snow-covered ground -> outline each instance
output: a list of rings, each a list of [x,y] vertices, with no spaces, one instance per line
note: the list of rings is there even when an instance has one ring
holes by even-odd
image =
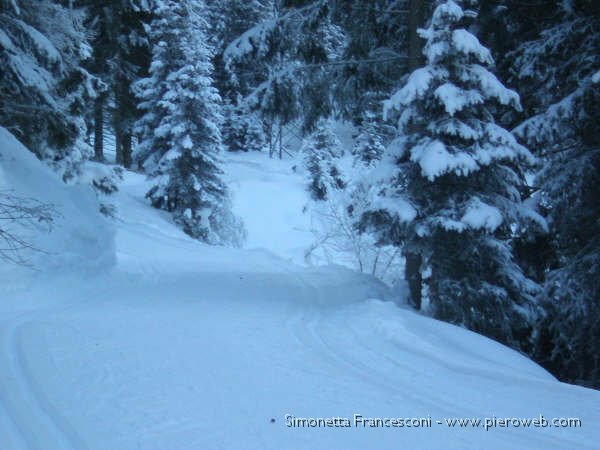
[[[290,160],[269,159],[267,154],[257,152],[231,153],[225,157],[225,175],[233,195],[233,208],[235,213],[243,218],[248,234],[246,247],[267,249],[285,259],[303,265],[305,251],[313,242],[316,236],[310,231],[314,228],[310,213],[305,210],[308,203],[308,197],[305,186],[306,182],[299,168],[302,163],[301,158]]]
[[[306,235],[307,219],[296,210],[306,202],[301,179],[289,172],[286,163],[253,154],[247,161],[240,155],[228,158],[228,176],[233,182],[235,211],[243,215],[248,227],[248,248],[241,250],[210,247],[189,239],[169,221],[169,216],[149,208],[143,196],[148,184],[141,175],[128,174],[115,198],[119,213],[113,225],[117,261],[110,269],[75,270],[78,258],[65,259],[63,270],[49,269],[31,275],[3,267],[0,294],[0,449],[96,449],[101,450],[164,449],[311,449],[595,449],[600,441],[600,392],[560,383],[526,358],[494,342],[459,328],[426,318],[390,303],[387,288],[373,279],[339,267],[309,268],[293,263],[312,236]],[[431,418],[432,427],[408,428],[296,428],[286,426],[286,413],[299,418],[355,417]],[[85,258],[105,255],[89,235],[88,220],[100,220],[86,207],[79,208],[79,234],[67,225],[78,215],[66,190],[62,199],[65,217],[46,242],[76,242]],[[581,428],[477,428],[447,427],[445,418],[535,418],[541,415],[547,418],[580,418]],[[29,195],[63,191],[48,181],[31,188]],[[112,225],[98,225],[108,240]],[[7,153],[1,154],[0,164],[6,165]]]

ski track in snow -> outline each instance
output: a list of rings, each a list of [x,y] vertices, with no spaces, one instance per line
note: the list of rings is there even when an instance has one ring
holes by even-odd
[[[323,320],[322,308],[317,307],[313,304],[305,307],[288,322],[288,329],[297,342],[325,362],[330,365],[334,372],[338,372],[341,366],[351,376],[362,383],[388,393],[393,396],[404,399],[408,398],[439,408],[439,404],[424,398],[413,395],[409,390],[403,388],[392,380],[384,373],[365,365],[359,358],[353,357],[349,354],[346,346],[337,339],[325,336],[324,330],[327,326],[322,324]],[[320,299],[318,287],[302,281],[307,298]],[[356,342],[362,342],[360,335]],[[450,413],[453,409],[449,408],[446,410]],[[373,367],[379,367],[379,364],[374,364]],[[331,314],[336,314],[334,310]]]
[[[39,311],[21,313],[2,323],[0,334],[0,347],[2,351],[0,355],[0,397],[3,408],[13,426],[16,433],[20,438],[15,448],[22,448],[21,445],[33,450],[50,450],[54,448],[80,450],[87,448],[82,439],[71,425],[59,412],[47,398],[44,392],[43,387],[39,385],[26,360],[25,350],[22,343],[22,337],[25,327],[41,320],[47,320],[48,315],[56,315],[57,309],[44,307]],[[69,302],[80,303],[86,302],[77,296]],[[105,292],[101,291],[97,294],[98,299]],[[1,447],[5,450],[10,448]]]

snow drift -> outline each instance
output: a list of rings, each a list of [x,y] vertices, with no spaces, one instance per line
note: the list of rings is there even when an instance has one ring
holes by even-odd
[[[47,167],[41,162],[8,131],[0,126],[0,191],[21,198],[32,199],[54,207],[56,214],[50,228],[44,223],[12,224],[0,222],[0,226],[10,226],[13,233],[40,251],[23,249],[21,257],[37,270],[46,271],[82,272],[87,273],[94,272],[111,266],[115,260],[114,229],[99,212],[99,206],[93,190],[89,186],[66,185]]]

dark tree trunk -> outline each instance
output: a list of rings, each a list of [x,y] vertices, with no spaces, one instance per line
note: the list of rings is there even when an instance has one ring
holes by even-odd
[[[115,98],[114,127],[115,131],[116,149],[116,163],[126,168],[130,168],[132,163],[132,123],[134,119],[132,116],[135,106],[129,88],[129,83],[126,78],[120,77],[114,86]]]
[[[273,159],[274,145],[274,141],[272,133],[273,133],[273,120],[269,120],[268,125],[268,135],[269,153],[269,157]]]
[[[119,115],[117,112],[115,115],[115,126],[114,124],[115,132],[115,147],[116,155],[115,159],[116,164],[120,165],[124,165],[123,150],[123,132],[121,126],[119,122]]]
[[[422,260],[421,255],[414,253],[406,253],[405,278],[408,283],[410,295],[410,300],[415,309],[420,310],[422,302],[422,283],[421,268]]]
[[[409,0],[409,16],[408,20],[409,38],[409,52],[408,66],[410,73],[422,65],[422,50],[423,42],[417,32],[418,28],[423,26],[424,18],[424,0]]]
[[[282,134],[282,125],[280,121],[278,131],[278,135],[279,155],[279,159],[283,159],[283,153]]]
[[[124,132],[122,136],[122,150],[123,166],[128,169],[130,169],[132,164],[132,134],[130,130]]]
[[[103,149],[104,143],[104,131],[103,127],[104,123],[104,96],[98,96],[94,103],[94,159],[98,161],[103,161],[104,159]]]

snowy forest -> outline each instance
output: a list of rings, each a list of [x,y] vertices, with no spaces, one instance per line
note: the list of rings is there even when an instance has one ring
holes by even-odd
[[[600,389],[600,2],[591,0],[0,0],[0,293],[3,324],[16,317],[6,336],[6,349],[19,348],[13,362],[0,360],[0,379],[18,368],[35,388],[0,382],[0,401],[20,431],[13,448],[85,448],[293,448],[282,424],[280,445],[237,441],[210,432],[203,445],[187,442],[187,431],[178,428],[180,440],[153,441],[149,429],[135,442],[95,430],[106,424],[91,413],[75,416],[55,368],[68,363],[72,379],[97,383],[76,395],[94,404],[110,376],[122,377],[139,354],[103,377],[91,367],[114,367],[101,345],[117,339],[163,354],[166,362],[175,357],[165,346],[187,341],[186,351],[221,340],[217,322],[237,324],[230,341],[243,340],[253,352],[261,345],[244,333],[259,333],[254,308],[240,305],[234,323],[222,309],[193,309],[179,317],[162,302],[152,320],[143,299],[173,296],[175,304],[189,300],[197,288],[211,298],[287,298],[291,304],[273,306],[299,344],[315,353],[328,351],[341,372],[363,380],[377,379],[381,389],[410,383],[394,359],[401,348],[416,366],[447,358],[443,369],[466,374],[502,371],[504,377],[550,376],[571,385],[559,399],[554,383],[537,393],[573,407],[570,417],[596,414],[575,449],[597,446],[598,397],[592,389]],[[373,332],[389,345],[360,359],[335,339]],[[340,311],[308,306],[288,323],[295,298],[339,305]],[[151,365],[147,376],[139,369],[143,387],[159,390],[149,381],[170,375]],[[157,404],[149,403],[145,426],[161,431]],[[255,370],[239,387],[242,396],[255,391]],[[497,342],[480,341],[436,321],[449,323]],[[23,406],[33,391],[42,407],[32,413]],[[497,448],[538,448],[534,440],[506,447],[498,434]],[[426,388],[437,366],[418,372]],[[351,448],[351,441],[332,440],[325,448]],[[78,341],[77,355],[57,352]],[[506,398],[517,402],[519,377]],[[359,298],[391,300],[343,305]],[[115,327],[111,333],[99,325],[101,316]],[[243,347],[227,347],[226,354],[244,354]],[[224,371],[223,382],[238,383]],[[450,448],[468,448],[451,439]],[[552,448],[570,448],[557,440]],[[201,352],[191,359],[211,358]]]

